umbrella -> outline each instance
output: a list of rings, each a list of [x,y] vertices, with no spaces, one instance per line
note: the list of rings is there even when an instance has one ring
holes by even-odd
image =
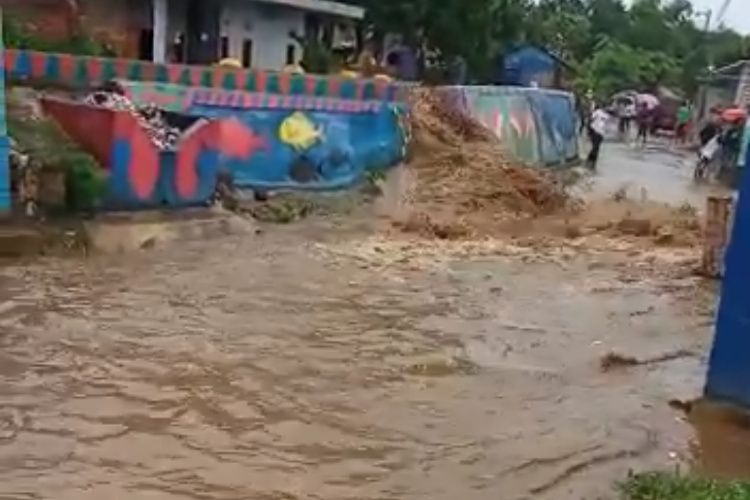
[[[639,105],[645,104],[648,109],[653,109],[659,106],[660,102],[659,98],[652,94],[639,94],[636,96],[636,100]]]
[[[622,91],[613,95],[612,98],[613,101],[622,101],[635,100],[637,97],[637,92],[633,91]]]
[[[721,115],[722,120],[728,122],[734,122],[743,120],[747,119],[748,114],[746,110],[742,108],[730,108],[723,111]]]

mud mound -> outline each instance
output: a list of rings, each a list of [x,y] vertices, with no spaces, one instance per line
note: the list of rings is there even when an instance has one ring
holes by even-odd
[[[461,220],[460,225],[479,227],[485,224],[520,217],[552,213],[569,206],[569,198],[561,184],[548,172],[531,167],[509,157],[494,134],[479,123],[456,110],[433,91],[425,89],[415,93],[411,117],[413,140],[412,158],[409,165],[415,176],[415,182],[407,196],[407,201],[415,211],[425,214],[420,217],[411,217],[411,223],[400,224],[405,230],[414,229],[414,221],[427,221],[414,232],[429,233],[434,226],[455,225],[455,220]]]

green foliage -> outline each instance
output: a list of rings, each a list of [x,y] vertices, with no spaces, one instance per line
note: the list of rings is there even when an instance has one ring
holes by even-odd
[[[301,64],[305,71],[310,73],[325,74],[332,72],[336,69],[336,60],[331,50],[326,47],[320,42],[316,40],[305,40],[303,47],[303,55]]]
[[[106,190],[106,181],[104,173],[100,167],[90,161],[90,157],[81,156],[77,159],[72,161],[66,173],[66,203],[69,209],[78,212],[91,212],[97,208]]]
[[[619,486],[621,494],[623,500],[750,500],[750,483],[735,481],[726,482],[664,473],[648,473],[633,476]]]
[[[23,24],[19,19],[9,16],[3,16],[3,40],[6,48],[23,49],[47,52],[54,52],[96,56],[110,55],[105,47],[84,34],[80,33],[70,38],[63,40],[49,40],[36,36],[24,28]]]
[[[27,154],[43,169],[53,169],[65,172],[67,201],[68,208],[77,211],[90,211],[96,207],[106,192],[106,176],[94,158],[79,148],[77,144],[70,140],[53,120],[45,118],[35,118],[10,112],[7,117],[9,135],[15,142],[22,153]]]
[[[584,84],[580,86],[595,90],[598,97],[602,98],[624,89],[641,88],[645,90],[652,89],[660,84],[677,84],[679,72],[675,59],[663,52],[640,49],[624,44],[607,40],[599,48],[590,59],[585,62],[581,69],[580,77]]]
[[[706,33],[690,0],[354,0],[349,1],[367,7],[370,23],[381,33],[401,33],[407,43],[436,57],[438,66],[445,66],[455,55],[466,58],[471,80],[485,82],[499,55],[518,42],[529,42],[545,46],[559,55],[578,71],[576,87],[585,90],[590,88],[600,95],[632,88],[647,90],[658,85],[674,86],[688,93],[695,91],[698,78],[707,72],[710,66],[716,67],[750,56],[750,39],[723,28]]]

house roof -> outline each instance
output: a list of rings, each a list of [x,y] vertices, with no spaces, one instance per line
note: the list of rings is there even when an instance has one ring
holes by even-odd
[[[741,69],[750,62],[750,60],[740,60],[731,64],[718,68],[713,71],[714,74],[721,74],[732,73],[736,72]]]
[[[725,85],[735,82],[739,80],[743,72],[750,64],[750,60],[742,59],[730,64],[715,69],[709,73],[702,75],[697,79],[700,83],[709,85],[713,83]]]
[[[324,13],[337,16],[355,19],[363,19],[365,15],[365,9],[361,7],[329,0],[253,0],[272,4],[288,6],[306,10]],[[77,7],[77,0],[0,0],[0,5],[7,6],[46,6],[62,4],[67,4],[71,7]]]
[[[575,69],[571,65],[557,53],[544,46],[531,43],[520,43],[512,46],[506,55],[510,55],[524,51],[536,51],[544,54],[548,56],[557,63],[569,70]]]
[[[361,7],[328,0],[258,0],[267,3],[289,6],[301,9],[355,19],[363,19],[365,15],[365,9]]]

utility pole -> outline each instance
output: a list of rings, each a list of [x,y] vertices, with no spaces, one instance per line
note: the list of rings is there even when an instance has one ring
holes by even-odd
[[[732,1],[733,0],[724,0],[724,2],[721,8],[719,9],[716,21],[717,25],[719,25],[724,22],[724,18]]]
[[[714,68],[714,64],[713,57],[710,50],[710,45],[708,42],[708,37],[709,37],[713,12],[710,8],[705,10],[696,12],[694,15],[697,17],[704,17],[705,21],[703,30],[704,34],[704,41],[706,44],[707,58],[708,68],[709,72],[712,72]]]

